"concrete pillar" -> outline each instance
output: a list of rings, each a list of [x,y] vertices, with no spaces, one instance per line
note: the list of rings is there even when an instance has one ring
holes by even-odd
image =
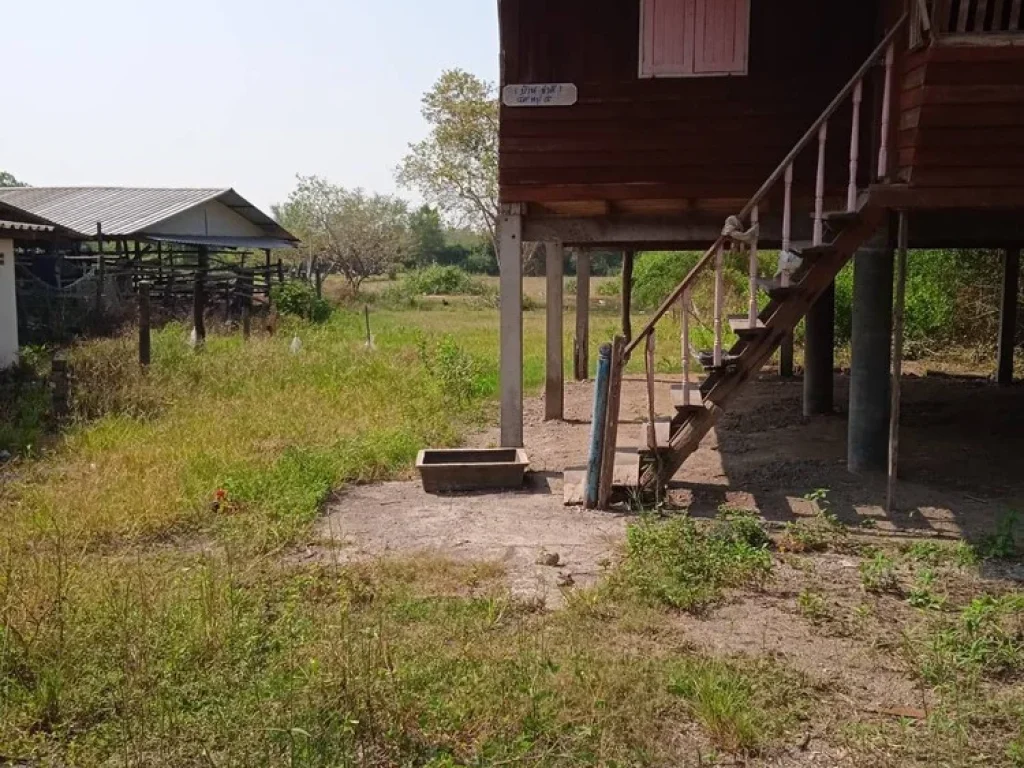
[[[1005,250],[1004,259],[1004,271],[1002,297],[997,379],[998,385],[1007,386],[1013,384],[1014,361],[1019,291],[1020,247]]]
[[[557,242],[549,242],[545,244],[546,254],[546,367],[545,420],[560,420],[564,418],[564,367],[563,334],[563,278],[564,250],[562,244]]]
[[[848,467],[851,472],[885,471],[888,463],[889,412],[890,404],[890,375],[894,264],[892,247],[876,246],[859,249],[854,258],[854,282],[852,332],[852,363],[849,404],[848,447]]]
[[[14,256],[12,239],[0,239],[0,369],[8,367],[17,362],[19,349]]]
[[[834,337],[835,309],[835,286],[833,282],[808,312],[805,320],[804,387],[803,410],[805,416],[832,413],[834,404]]]
[[[579,248],[576,252],[577,278],[576,313],[576,326],[574,356],[574,377],[576,381],[586,381],[589,376],[589,320],[590,298],[590,253]]]
[[[508,448],[523,447],[523,346],[522,279],[522,216],[520,210],[509,208],[499,219],[500,354],[500,382],[501,402],[500,426],[501,446]]]

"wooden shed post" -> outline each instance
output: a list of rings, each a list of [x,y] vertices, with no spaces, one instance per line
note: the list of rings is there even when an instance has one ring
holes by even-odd
[[[523,447],[523,345],[522,276],[522,239],[523,219],[521,206],[516,205],[504,206],[499,222],[500,312],[500,336],[501,446],[508,448]]]
[[[1004,269],[998,357],[997,383],[1002,386],[1008,386],[1013,383],[1014,361],[1018,307],[1020,263],[1020,247],[1006,249],[1004,256]]]
[[[560,420],[564,418],[564,359],[563,322],[564,248],[560,242],[549,242],[545,244],[546,256],[546,352],[546,371],[545,420]]]
[[[206,332],[204,319],[206,302],[205,291],[205,279],[209,264],[209,255],[207,246],[200,245],[198,249],[198,257],[197,266],[194,276],[193,311],[194,330],[197,349],[205,342]]]
[[[635,251],[623,251],[621,295],[621,316],[622,334],[627,344],[632,341],[631,310],[631,300],[633,281],[633,271]]]
[[[590,298],[590,271],[591,264],[589,251],[577,248],[576,253],[577,281],[576,306],[576,328],[574,340],[574,377],[576,381],[587,381],[589,374],[589,320]]]
[[[144,368],[150,365],[151,359],[151,310],[150,297],[151,283],[147,280],[141,280],[138,285],[139,336],[139,363]]]

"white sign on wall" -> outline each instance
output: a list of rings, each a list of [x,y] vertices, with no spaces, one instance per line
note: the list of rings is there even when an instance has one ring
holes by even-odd
[[[572,106],[578,101],[578,91],[576,85],[571,83],[555,84],[519,84],[507,85],[503,90],[503,102],[505,106],[515,107]]]

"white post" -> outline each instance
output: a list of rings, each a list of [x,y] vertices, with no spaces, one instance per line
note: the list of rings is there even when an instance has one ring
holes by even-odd
[[[19,346],[16,301],[16,290],[13,240],[0,238],[0,369],[14,365],[18,359]]]
[[[720,245],[716,251],[715,260],[716,271],[715,278],[714,331],[715,335],[713,355],[715,368],[721,366],[723,359],[723,331],[724,287],[724,246]]]
[[[782,228],[782,251],[789,251],[791,244],[792,202],[793,168],[792,164],[786,168],[784,179],[784,202]]]
[[[501,447],[514,448],[523,447],[523,330],[522,297],[522,211],[516,206],[510,206],[499,219],[500,315],[500,339]]]
[[[881,117],[881,131],[877,178],[884,178],[888,177],[889,160],[888,153],[891,111],[892,74],[893,70],[895,50],[895,44],[891,43],[886,52],[884,90]]]
[[[818,156],[815,195],[815,205],[813,239],[813,245],[821,245],[823,238],[824,189],[827,133],[827,123],[823,123],[819,131],[818,138]]]
[[[850,176],[848,190],[847,209],[850,213],[856,210],[858,186],[857,181],[859,163],[860,123],[860,114],[863,97],[863,79],[856,84],[853,96],[853,106],[850,151]]]
[[[560,420],[564,418],[564,403],[563,296],[563,285],[564,249],[561,242],[549,242],[545,244],[546,254],[546,367],[545,420]]]
[[[749,296],[748,319],[750,328],[755,328],[758,316],[757,281],[759,276],[758,247],[758,241],[756,237],[753,242],[749,244]],[[751,212],[751,226],[756,229],[759,223],[759,208],[755,205]]]
[[[690,384],[691,350],[689,339],[689,311],[691,292],[691,288],[685,288],[681,298],[681,331],[680,335],[683,373],[682,379],[683,391],[683,405],[690,406]]]

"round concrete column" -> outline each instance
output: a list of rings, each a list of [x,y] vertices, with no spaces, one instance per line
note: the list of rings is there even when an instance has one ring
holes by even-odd
[[[863,248],[854,256],[854,283],[852,329],[852,363],[849,404],[848,445],[848,467],[851,472],[885,471],[887,466],[890,398],[890,375],[894,262],[892,249]]]
[[[803,407],[805,416],[832,413],[834,404],[834,356],[835,286],[833,282],[807,313],[805,324],[804,367],[804,394]]]

